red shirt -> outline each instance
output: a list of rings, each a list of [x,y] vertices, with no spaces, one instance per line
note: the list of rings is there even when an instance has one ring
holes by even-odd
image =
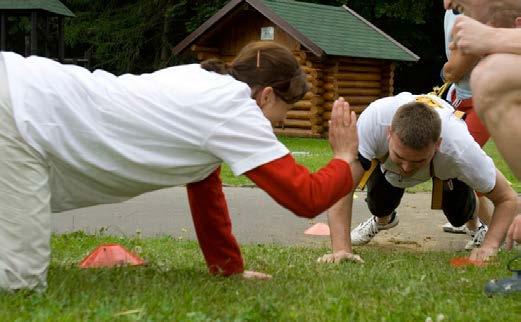
[[[353,182],[350,165],[343,160],[333,159],[324,167],[315,173],[311,173],[304,167],[297,164],[292,156],[288,155],[258,167],[244,174],[265,191],[276,201],[299,216],[312,218],[322,213],[353,189]],[[244,272],[244,266],[239,247],[231,230],[231,223],[219,173],[219,168],[207,178],[199,182],[188,184],[187,189],[191,211],[197,236],[211,274],[229,275]]]

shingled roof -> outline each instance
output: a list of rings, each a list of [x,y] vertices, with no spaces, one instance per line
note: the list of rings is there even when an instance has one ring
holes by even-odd
[[[174,48],[174,53],[179,53],[193,43],[197,38],[241,4],[246,3],[270,20],[296,39],[306,48],[318,56],[324,55],[357,57],[403,61],[417,61],[419,57],[391,37],[346,6],[338,7],[291,0],[232,0],[223,8]]]
[[[0,0],[0,10],[26,11],[33,10],[41,10],[49,12],[58,15],[71,17],[75,16],[73,12],[68,9],[65,5],[58,0]]]

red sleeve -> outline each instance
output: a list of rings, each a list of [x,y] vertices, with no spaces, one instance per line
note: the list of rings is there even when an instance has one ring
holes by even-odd
[[[353,187],[353,182],[350,165],[346,162],[342,160],[336,159],[331,160],[327,165],[315,173],[310,173],[305,167],[298,165],[292,156],[288,155],[258,167],[245,173],[245,175],[258,185],[262,189],[268,193],[273,199],[299,216],[311,218],[316,216],[329,208],[341,198],[351,191]]]
[[[239,246],[235,238],[232,233],[232,228],[227,205],[223,191],[219,168],[205,179],[199,182],[187,184],[187,188],[189,203],[198,240],[210,272],[213,274],[225,275],[226,276],[243,272],[244,266]]]

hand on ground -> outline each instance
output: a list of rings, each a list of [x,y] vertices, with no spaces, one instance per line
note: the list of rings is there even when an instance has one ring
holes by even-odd
[[[473,249],[469,257],[470,260],[479,261],[488,261],[490,260],[497,255],[498,249],[495,247],[485,247],[481,246],[483,247]]]
[[[260,272],[252,271],[245,271],[242,273],[242,277],[245,279],[250,280],[268,280],[272,279],[272,276],[271,275]]]
[[[322,263],[340,263],[344,261],[350,261],[360,263],[364,263],[363,259],[358,255],[345,251],[337,251],[337,252],[326,254],[318,258],[317,262]]]

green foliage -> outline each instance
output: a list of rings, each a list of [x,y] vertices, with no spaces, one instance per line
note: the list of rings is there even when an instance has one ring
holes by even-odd
[[[145,37],[145,32],[146,26],[143,18],[139,13],[143,10],[139,4],[121,4],[115,8],[114,1],[109,1],[105,7],[96,8],[96,1],[92,1],[92,8],[86,8],[86,11],[75,11],[76,18],[68,20],[66,31],[66,44],[76,50],[81,49],[90,51],[92,56],[92,67],[110,70],[119,73],[132,70],[140,62],[140,54],[146,42]],[[88,5],[82,2],[83,7]]]
[[[72,56],[81,56],[83,52],[89,52],[92,59],[91,67],[104,69],[118,74],[130,72],[135,73],[148,72],[181,62],[170,51],[175,45],[206,20],[218,9],[223,6],[226,1],[185,1],[163,0],[113,0],[109,1],[101,0],[88,1],[84,0],[69,0],[63,2],[78,16],[67,20],[66,41]]]
[[[102,68],[117,74],[129,72],[136,73],[148,72],[167,66],[188,62],[172,54],[171,49],[226,4],[229,0],[63,0],[65,4],[78,16],[67,20],[66,37],[68,48],[67,56],[82,56],[87,50],[92,56],[92,68]],[[400,63],[397,68],[395,86],[396,92],[405,90],[417,93],[426,92],[439,82],[439,71],[444,62],[443,17],[442,1],[418,0],[306,0],[310,2],[338,6],[346,4],[421,57],[420,63]]]

